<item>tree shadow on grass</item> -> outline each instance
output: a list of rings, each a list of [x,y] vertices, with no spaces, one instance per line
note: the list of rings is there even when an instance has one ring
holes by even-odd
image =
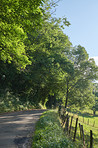
[[[98,113],[97,115],[94,115],[91,113],[86,112],[86,111],[82,113],[83,112],[77,111],[71,111],[73,112],[69,111],[67,111],[75,114],[79,114],[77,115],[87,118],[91,118],[98,117]]]
[[[89,118],[87,117],[92,118],[94,117],[93,114],[86,112],[83,113],[79,112],[78,115],[80,116],[84,116],[82,117]]]
[[[79,112],[78,115],[88,118],[88,117],[91,118],[98,117],[98,115],[94,115],[90,113],[86,112],[83,113]]]

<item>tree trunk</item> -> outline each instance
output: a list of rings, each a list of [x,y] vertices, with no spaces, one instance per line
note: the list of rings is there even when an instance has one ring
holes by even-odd
[[[69,91],[68,84],[68,79],[67,81],[67,86],[66,97],[65,108],[67,108],[68,100],[68,95]]]
[[[95,112],[97,111],[93,110],[93,116],[95,116]]]

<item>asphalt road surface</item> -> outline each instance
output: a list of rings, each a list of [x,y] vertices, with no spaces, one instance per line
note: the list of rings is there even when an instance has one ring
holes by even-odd
[[[27,111],[22,111],[18,112],[8,113],[1,115],[0,116],[0,148],[26,148],[30,146],[26,146],[29,144],[27,144],[30,139],[31,136],[34,130],[35,124],[38,120],[41,115],[45,110],[31,110]]]

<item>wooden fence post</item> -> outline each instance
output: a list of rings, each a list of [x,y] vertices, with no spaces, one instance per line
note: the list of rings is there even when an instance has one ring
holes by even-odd
[[[94,120],[93,126],[94,128],[95,122]]]
[[[82,133],[83,139],[83,145],[85,145],[84,133],[83,126],[82,124],[81,126]]]
[[[76,122],[74,135],[73,141],[75,141],[77,128],[78,118],[76,118]]]
[[[93,148],[93,137],[92,130],[90,130],[90,148]]]
[[[89,118],[88,120],[88,126],[89,124]]]
[[[83,118],[83,124],[84,122],[84,116]]]
[[[67,131],[68,133],[69,125],[69,115],[67,113],[66,118],[67,118],[66,120],[65,129],[65,133]]]
[[[82,139],[81,127],[81,124],[79,122],[80,134],[80,139]]]
[[[69,131],[69,136],[71,132],[72,123],[73,119],[73,115],[71,118],[71,119]]]

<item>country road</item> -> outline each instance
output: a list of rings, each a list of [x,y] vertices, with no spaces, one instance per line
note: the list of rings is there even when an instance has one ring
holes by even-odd
[[[29,139],[30,139],[30,135],[32,134],[34,130],[35,124],[38,120],[40,116],[45,110],[31,110],[27,111],[22,111],[18,112],[8,113],[1,115],[0,116],[0,148],[27,148],[26,144]]]

